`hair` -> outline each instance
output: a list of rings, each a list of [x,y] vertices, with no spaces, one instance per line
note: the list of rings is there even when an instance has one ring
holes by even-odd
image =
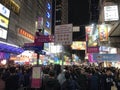
[[[49,76],[54,77],[55,76],[55,72],[52,70],[49,71]]]
[[[70,73],[66,71],[65,73],[65,77],[66,79],[70,79]]]

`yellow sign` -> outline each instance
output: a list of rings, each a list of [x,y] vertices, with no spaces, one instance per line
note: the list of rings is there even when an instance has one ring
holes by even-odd
[[[9,20],[7,19],[2,16],[0,16],[0,26],[7,28],[8,28]]]

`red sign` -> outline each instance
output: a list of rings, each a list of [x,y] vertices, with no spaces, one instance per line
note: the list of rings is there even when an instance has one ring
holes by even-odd
[[[45,36],[47,35],[39,35],[41,36],[36,36],[35,39],[34,43],[35,42],[36,43],[49,42],[53,42],[54,41],[54,37],[50,35]]]
[[[45,44],[41,43],[24,43],[24,46],[43,46]]]
[[[41,67],[33,67],[32,70],[32,78],[31,87],[34,88],[40,88],[42,86],[42,82],[41,71]]]
[[[25,37],[30,38],[28,39],[34,40],[34,36],[25,30],[23,29],[19,29],[19,34],[24,36]]]
[[[99,51],[99,47],[87,47],[87,53],[98,53]]]

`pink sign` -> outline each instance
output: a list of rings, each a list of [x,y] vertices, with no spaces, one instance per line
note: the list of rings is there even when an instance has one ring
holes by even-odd
[[[40,88],[40,87],[42,84],[42,80],[40,79],[32,79],[31,87],[34,88]]]
[[[40,88],[42,86],[42,82],[41,77],[42,79],[41,74],[41,67],[33,67],[32,72],[32,78],[31,87],[34,88]]]
[[[87,53],[98,53],[99,51],[99,47],[87,47]]]
[[[24,43],[24,46],[43,46],[43,43]]]
[[[88,54],[88,61],[90,62],[94,62],[93,58],[93,54]]]
[[[46,36],[47,35],[39,35],[41,36],[36,36],[35,39],[34,43],[35,41],[35,43],[48,42],[53,42],[54,41],[54,37],[50,35]]]

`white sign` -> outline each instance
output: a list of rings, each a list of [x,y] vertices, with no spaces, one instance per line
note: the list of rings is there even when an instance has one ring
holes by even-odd
[[[37,29],[43,29],[43,17],[38,17],[38,22]]]
[[[39,67],[33,67],[32,72],[32,78],[35,79],[40,79],[41,77],[41,68]]]
[[[80,31],[80,27],[78,26],[74,27],[73,28],[73,32],[79,32]]]
[[[104,6],[104,20],[107,21],[114,21],[119,20],[118,7],[117,5],[112,5],[114,6]]]
[[[59,25],[55,26],[55,44],[69,45],[73,44],[72,43],[72,39],[73,25],[71,24],[68,24],[64,25]]]
[[[0,28],[0,38],[6,39],[7,37],[7,30],[6,30],[2,28]]]
[[[0,5],[0,14],[1,14],[6,17],[9,18],[10,14],[10,10],[6,8],[6,7],[1,4]]]

